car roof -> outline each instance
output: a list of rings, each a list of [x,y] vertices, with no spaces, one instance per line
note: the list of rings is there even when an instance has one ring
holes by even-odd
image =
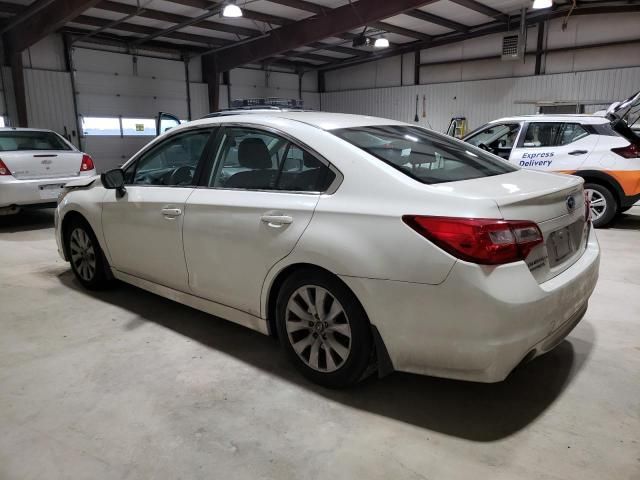
[[[247,122],[252,123],[277,119],[286,119],[296,121],[310,125],[323,130],[333,130],[343,128],[382,125],[408,125],[406,123],[394,120],[371,116],[351,114],[310,111],[275,111],[271,112],[261,112],[245,113],[234,115],[226,115],[206,118],[190,123],[194,124]]]
[[[560,115],[552,114],[539,114],[535,115],[525,115],[509,117],[504,117],[490,122],[490,123],[509,122],[521,122],[519,121],[540,122],[548,121],[555,122],[576,122],[586,124],[600,124],[609,123],[609,120],[603,116],[586,114],[564,114]]]
[[[0,132],[5,131],[21,131],[42,132],[52,132],[52,130],[46,129],[31,128],[11,127],[0,127]]]

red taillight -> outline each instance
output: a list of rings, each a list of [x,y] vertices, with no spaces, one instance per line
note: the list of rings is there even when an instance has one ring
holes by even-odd
[[[11,175],[11,172],[1,159],[0,160],[0,176],[7,176]]]
[[[405,215],[402,220],[414,230],[444,250],[458,258],[474,263],[492,265],[508,263],[525,259],[533,248],[543,242],[543,235],[535,222],[488,219],[476,219],[449,217],[440,217]]]
[[[625,147],[613,148],[612,147],[611,151],[625,158],[631,159],[632,158],[640,158],[640,146],[633,143]]]
[[[82,158],[81,167],[81,171],[86,171],[95,169],[94,164],[92,159],[89,155],[85,154],[84,154]]]

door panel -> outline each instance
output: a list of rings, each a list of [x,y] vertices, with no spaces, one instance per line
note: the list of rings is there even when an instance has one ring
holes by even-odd
[[[182,291],[188,291],[188,280],[182,244],[182,231],[185,203],[194,187],[162,187],[130,185],[126,187],[126,194],[119,198],[116,190],[108,190],[103,201],[102,223],[104,235],[113,266],[120,271]]]
[[[588,133],[578,124],[573,124],[558,122],[531,122],[524,126],[516,147],[511,152],[510,161],[518,166],[529,169],[548,171],[576,171],[587,160],[597,146],[599,136]]]
[[[319,198],[316,194],[216,189],[200,188],[195,190],[187,202],[183,233],[185,254],[191,290],[195,295],[260,316],[260,297],[264,279],[272,266],[290,253],[310,221]]]

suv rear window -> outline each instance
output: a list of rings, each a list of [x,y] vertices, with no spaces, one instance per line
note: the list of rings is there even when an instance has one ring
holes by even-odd
[[[330,132],[365,151],[422,183],[429,184],[466,180],[504,174],[518,169],[499,158],[468,144],[453,140],[447,137],[421,128],[401,125],[376,126],[349,128],[334,130]]]
[[[40,131],[0,131],[0,151],[38,150],[71,150],[71,148],[64,142],[60,136],[52,132]]]

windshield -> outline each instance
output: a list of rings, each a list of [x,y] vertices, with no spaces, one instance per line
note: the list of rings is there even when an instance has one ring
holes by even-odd
[[[332,133],[374,156],[422,183],[432,184],[472,179],[503,174],[515,171],[517,168],[494,156],[477,148],[421,128],[401,125],[347,128],[335,130]]]
[[[52,132],[40,131],[2,131],[0,134],[0,151],[37,150],[72,150],[57,134]]]

